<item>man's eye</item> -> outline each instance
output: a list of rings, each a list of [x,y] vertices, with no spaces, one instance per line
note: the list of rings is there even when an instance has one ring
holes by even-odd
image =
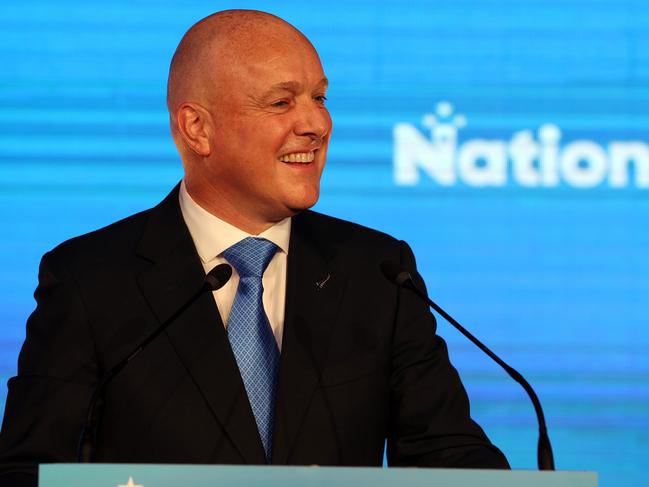
[[[279,100],[272,103],[271,102],[271,106],[275,107],[280,108],[287,106],[289,104],[288,101],[284,100]]]
[[[317,95],[319,96],[315,96],[315,100],[319,103],[323,105],[324,105],[327,100],[327,97],[323,95]]]

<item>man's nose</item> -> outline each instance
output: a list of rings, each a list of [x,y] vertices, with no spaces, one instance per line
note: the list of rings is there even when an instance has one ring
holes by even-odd
[[[331,129],[331,119],[328,110],[322,104],[312,101],[303,104],[299,108],[298,118],[295,125],[295,131],[297,135],[308,136],[316,138],[323,138],[328,134]]]

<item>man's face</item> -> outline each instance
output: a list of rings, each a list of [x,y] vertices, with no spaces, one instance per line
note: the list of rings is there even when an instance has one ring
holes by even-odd
[[[313,206],[318,199],[320,179],[325,163],[327,148],[332,126],[331,118],[325,105],[326,79],[319,59],[313,48],[301,38],[279,41],[270,39],[264,46],[236,56],[216,74],[208,108],[213,118],[214,133],[210,135],[211,152],[202,169],[210,187],[219,200],[225,200],[247,216],[274,222]]]

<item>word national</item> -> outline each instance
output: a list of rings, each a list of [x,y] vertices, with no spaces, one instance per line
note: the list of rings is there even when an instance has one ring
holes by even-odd
[[[564,145],[560,145],[562,134],[560,128],[553,124],[544,124],[539,128],[535,138],[532,131],[526,130],[514,133],[510,140],[470,139],[458,145],[458,130],[466,125],[467,121],[463,115],[454,113],[454,107],[448,102],[440,102],[436,108],[436,113],[424,115],[423,125],[430,129],[431,137],[427,139],[414,125],[400,122],[394,126],[394,180],[397,185],[410,186],[419,184],[422,172],[441,186],[453,186],[459,183],[476,187],[500,187],[513,184],[528,187],[556,187],[562,185],[577,188],[589,188],[606,185],[612,188],[649,188],[649,145],[641,141],[612,141],[605,147],[591,140],[576,140]]]

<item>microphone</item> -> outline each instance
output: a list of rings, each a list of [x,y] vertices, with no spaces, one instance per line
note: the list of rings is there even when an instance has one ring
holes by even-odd
[[[81,431],[77,452],[77,462],[82,463],[88,463],[92,460],[98,420],[96,414],[97,405],[106,387],[121,371],[126,365],[138,355],[205,292],[218,290],[228,282],[232,274],[232,267],[224,263],[216,266],[207,274],[200,289],[186,302],[142,341],[128,354],[104,375],[94,390],[89,403],[86,419]]]
[[[408,288],[435,310],[448,322],[452,325],[506,371],[511,377],[523,387],[533,404],[536,414],[539,427],[539,437],[537,449],[537,460],[539,470],[555,470],[554,459],[543,411],[537,395],[527,380],[517,371],[506,363],[432,300],[428,296],[425,292],[419,289],[408,272],[395,262],[381,262],[381,269],[385,277],[398,286]]]

